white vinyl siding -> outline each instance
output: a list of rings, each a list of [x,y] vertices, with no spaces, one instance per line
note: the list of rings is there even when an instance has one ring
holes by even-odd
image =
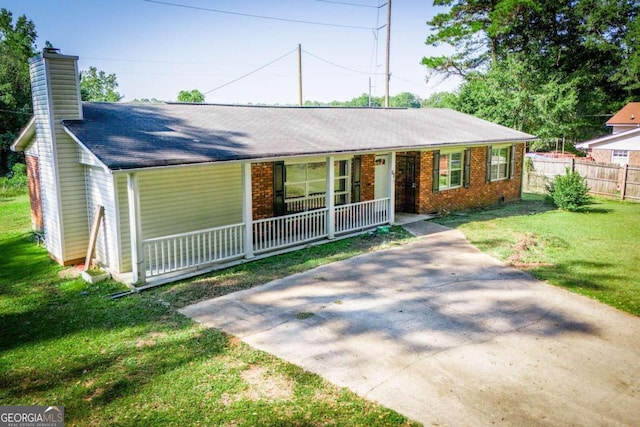
[[[157,170],[139,173],[140,208],[143,239],[153,238],[242,222],[242,177],[240,164],[199,166]],[[131,269],[131,248],[128,217],[127,180],[125,175],[120,175],[117,182],[121,229],[121,240],[124,272]]]
[[[84,258],[87,249],[89,232],[84,175],[84,167],[78,161],[78,148],[76,143],[64,130],[59,121],[66,119],[77,119],[81,117],[79,106],[77,83],[77,75],[78,71],[74,60],[69,58],[53,58],[45,60],[49,69],[49,78],[50,94],[54,113],[53,118],[55,130],[55,146],[57,151],[58,177],[60,188],[65,190],[60,192],[64,246],[64,261]]]
[[[32,86],[32,95],[36,125],[36,143],[39,156],[39,162],[41,186],[42,210],[47,250],[56,258],[60,260],[63,258],[59,212],[59,206],[57,194],[57,171],[55,167],[55,156],[53,148],[52,127],[48,102],[49,98],[45,65],[43,61],[35,61],[30,64],[31,81],[34,82]]]
[[[96,212],[96,207],[99,205],[104,207],[104,216],[99,231],[96,243],[95,254],[96,259],[110,270],[116,272],[121,272],[119,258],[116,221],[118,217],[117,215],[114,195],[113,176],[105,172],[100,168],[86,166],[85,169],[85,174],[87,197],[88,227],[92,226]]]
[[[114,176],[115,186],[117,193],[117,205],[120,239],[119,238],[120,250],[120,273],[128,272],[132,270],[131,257],[131,239],[129,223],[128,192],[127,194],[127,179],[126,175],[119,175]]]

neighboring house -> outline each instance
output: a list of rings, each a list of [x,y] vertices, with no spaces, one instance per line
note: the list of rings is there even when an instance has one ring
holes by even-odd
[[[640,102],[630,102],[607,121],[605,126],[611,127],[613,135],[614,134],[622,132],[640,127]]]
[[[628,104],[606,122],[606,125],[612,128],[612,134],[604,136],[576,144],[576,148],[584,150],[597,162],[624,165],[640,166],[640,102],[633,102]]]
[[[104,213],[97,237],[95,260],[119,279],[131,284],[156,283],[203,272],[213,268],[356,233],[394,222],[395,212],[427,213],[489,205],[521,197],[522,165],[526,142],[535,137],[447,109],[368,109],[228,106],[193,104],[142,105],[118,103],[82,103],[79,96],[77,57],[62,55],[50,48],[30,61],[35,116],[13,145],[13,150],[25,152],[30,182],[34,227],[44,231],[47,250],[61,265],[83,261],[89,244],[91,225],[100,205]]]

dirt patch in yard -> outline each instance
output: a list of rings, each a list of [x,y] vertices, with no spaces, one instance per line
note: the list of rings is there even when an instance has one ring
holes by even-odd
[[[222,394],[221,401],[225,406],[240,400],[261,401],[267,401],[288,400],[293,398],[293,395],[295,383],[283,375],[277,373],[269,372],[262,367],[256,365],[252,365],[241,373],[241,378],[247,384],[247,388],[236,395],[232,396],[226,393]]]
[[[530,262],[526,260],[533,252],[543,244],[539,237],[532,233],[526,233],[520,237],[516,243],[511,247],[514,252],[505,260],[511,265],[522,270],[529,270],[541,267],[548,267],[554,265],[550,263],[538,262]]]

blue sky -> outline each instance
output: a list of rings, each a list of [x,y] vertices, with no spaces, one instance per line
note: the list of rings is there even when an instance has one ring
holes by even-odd
[[[348,100],[368,91],[369,76],[373,84],[372,95],[384,96],[383,74],[386,29],[382,28],[377,34],[371,29],[386,24],[386,7],[376,8],[384,0],[241,0],[162,0],[194,8],[178,7],[142,0],[2,0],[2,6],[17,16],[24,14],[35,23],[38,34],[37,46],[41,49],[47,39],[65,54],[80,56],[80,70],[93,66],[116,75],[125,101],[140,98],[175,100],[179,91],[195,89],[208,93],[205,101],[213,103],[245,103],[296,104],[298,99],[297,54],[293,53],[249,76],[220,89],[211,91],[296,49],[299,42],[303,50],[303,99],[320,101]],[[444,9],[424,0],[393,0],[391,31],[391,95],[406,91],[425,97],[434,92],[453,89],[456,82],[435,79],[425,83],[426,71],[420,63],[421,57],[445,52],[424,44],[429,31],[426,20]],[[195,8],[214,9],[240,13],[364,28],[351,28],[290,22],[213,12]],[[374,7],[338,4],[339,1]]]

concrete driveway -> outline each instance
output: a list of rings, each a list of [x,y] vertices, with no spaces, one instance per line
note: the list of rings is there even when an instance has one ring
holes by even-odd
[[[503,264],[473,247],[460,232],[424,222],[430,232],[416,243],[349,259],[247,290],[186,307],[181,312],[199,322],[235,335],[250,345],[316,373],[339,386],[347,387],[364,397],[380,403],[427,425],[640,425],[640,319],[594,301],[545,284]]]

